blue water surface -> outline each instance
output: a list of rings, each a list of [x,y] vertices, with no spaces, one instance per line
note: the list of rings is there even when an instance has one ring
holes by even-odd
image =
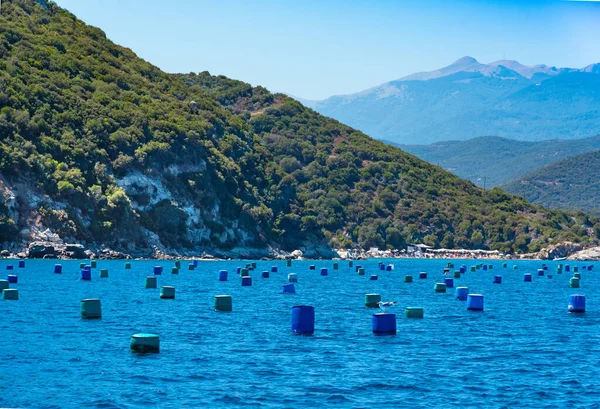
[[[447,260],[381,260],[395,265],[394,271],[379,271],[378,260],[356,262],[367,269],[362,277],[340,260],[340,270],[333,270],[333,261],[294,261],[291,268],[283,261],[257,261],[252,287],[242,287],[235,269],[248,261],[201,261],[193,272],[184,261],[179,275],[171,274],[172,261],[132,261],[132,270],[124,270],[124,261],[99,261],[90,281],[80,281],[79,261],[61,261],[63,274],[53,274],[54,260],[26,260],[26,269],[17,268],[17,260],[0,260],[0,274],[5,275],[7,264],[13,264],[18,275],[20,301],[0,301],[0,407],[71,408],[181,408],[186,407],[343,408],[451,408],[565,408],[600,407],[600,312],[598,271],[582,271],[583,263],[561,262],[580,266],[581,289],[569,289],[570,273],[556,274],[557,262],[547,262],[552,278],[536,276],[541,261],[510,261],[507,269],[502,268],[503,261],[486,261],[493,269],[466,273],[455,282],[485,296],[485,312],[467,311],[465,302],[456,300],[453,289],[444,294],[433,293],[434,282],[442,280]],[[389,312],[396,312],[398,332],[395,336],[373,336],[371,324],[373,309],[364,308],[364,294],[380,293],[384,301],[399,301]],[[291,307],[301,304],[315,306],[316,323],[313,337],[290,334]],[[161,354],[138,355],[129,352],[130,335],[141,332],[158,333],[161,338]],[[176,286],[176,300],[159,299],[160,289],[144,289],[145,276],[152,275],[154,265],[165,266],[158,284]],[[101,298],[104,316],[99,320],[80,319],[80,299]],[[587,295],[587,313],[568,314],[568,295],[578,293]],[[213,311],[213,295],[233,295],[233,313]],[[290,271],[298,274],[297,294],[280,293]],[[425,319],[405,319],[405,306],[424,307]],[[276,265],[280,271],[263,280],[260,273]],[[218,282],[218,271],[229,270],[228,282]],[[109,268],[109,279],[99,279],[99,268]],[[492,284],[493,275],[503,275],[503,284]],[[452,260],[456,264],[475,265],[475,260]],[[533,283],[523,282],[525,272],[534,274]],[[418,280],[420,270],[430,273],[428,279]],[[414,275],[414,283],[403,282],[406,274]],[[329,276],[320,276],[320,267],[328,267]],[[368,280],[371,274],[378,274],[378,281]]]

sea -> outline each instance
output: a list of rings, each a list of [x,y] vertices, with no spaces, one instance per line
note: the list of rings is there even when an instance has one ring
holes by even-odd
[[[98,260],[90,281],[81,280],[80,261],[25,260],[25,268],[18,268],[16,260],[0,260],[0,275],[18,274],[19,301],[0,300],[0,407],[16,408],[408,408],[600,408],[600,284],[599,263],[560,261],[377,259],[355,261],[352,268],[347,261],[294,261],[289,268],[284,261],[258,261],[251,272],[253,286],[243,287],[236,270],[253,261],[198,261],[196,269],[188,270],[191,260],[182,261],[179,274],[171,274],[174,261],[130,261],[132,269],[125,269],[125,261]],[[471,311],[455,297],[453,287],[442,293],[434,293],[434,283],[443,281],[447,264],[451,262],[450,274],[464,264],[467,271],[453,283],[484,296],[484,311]],[[397,301],[387,312],[396,314],[397,335],[377,336],[372,333],[372,315],[381,311],[365,307],[365,294],[380,294],[383,301]],[[296,304],[315,307],[315,334],[297,336],[291,332],[291,311]],[[130,337],[137,333],[158,333],[161,344],[159,354],[139,354],[130,352]],[[99,297],[102,304],[102,319],[86,320],[80,317],[80,300]],[[569,295],[584,294],[587,300],[586,313],[568,313]],[[216,312],[213,306],[214,295],[232,295],[233,312]],[[145,289],[145,277],[153,274],[154,266],[163,266],[157,289]],[[283,294],[282,289],[290,272],[297,273],[296,294]],[[404,318],[404,308],[424,307],[424,319]],[[160,286],[175,286],[175,300],[160,299]],[[581,288],[570,288],[569,282],[576,265],[581,275]],[[219,270],[228,270],[228,282],[218,281]],[[109,278],[99,278],[100,268],[109,270]],[[471,266],[483,263],[492,268],[471,270]],[[55,263],[62,264],[63,274],[54,274]],[[393,265],[392,271],[381,271],[378,264]],[[537,276],[543,262],[548,266],[543,276]],[[493,284],[494,275],[502,276],[502,284]],[[532,282],[524,282],[525,273],[533,274]],[[357,274],[356,265],[364,267],[365,275]],[[413,283],[403,282],[406,275],[413,275]],[[270,278],[261,278],[261,271],[270,271]],[[427,279],[419,279],[419,272],[428,272]],[[327,268],[327,276],[321,276],[321,268]]]

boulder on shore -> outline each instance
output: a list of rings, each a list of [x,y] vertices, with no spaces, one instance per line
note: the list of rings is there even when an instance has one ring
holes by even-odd
[[[583,245],[578,243],[568,242],[562,242],[548,247],[541,250],[538,254],[537,258],[547,260],[551,260],[557,258],[562,258],[567,257],[582,250],[583,250]]]
[[[31,242],[28,248],[28,258],[45,258],[45,256],[56,256],[56,252],[53,244],[46,242]]]

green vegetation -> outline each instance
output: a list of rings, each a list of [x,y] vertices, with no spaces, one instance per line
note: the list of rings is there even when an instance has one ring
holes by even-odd
[[[487,248],[519,252],[532,251],[562,240],[598,242],[593,227],[599,220],[579,214],[549,211],[496,189],[487,192],[445,171],[306,108],[294,100],[248,84],[204,72],[199,74],[169,75],[136,57],[131,51],[109,42],[102,31],[84,24],[69,13],[50,3],[48,11],[30,0],[3,1],[0,30],[0,174],[12,185],[21,184],[50,199],[25,211],[20,224],[34,217],[66,238],[123,249],[151,246],[155,233],[164,246],[225,249],[241,245],[259,247],[276,245],[288,250],[320,242],[334,247],[399,248],[412,241],[447,247]],[[8,213],[0,207],[0,223],[11,224]]]
[[[485,185],[489,188],[506,184],[544,166],[567,157],[573,156],[597,150],[600,145],[600,135],[590,138],[571,140],[553,140],[538,142],[526,142],[491,136],[475,138],[467,141],[452,141],[440,142],[429,145],[394,145],[424,160],[438,165],[462,178],[470,180],[479,186]]]
[[[503,187],[506,191],[521,195],[531,201],[552,208],[584,211],[591,214],[600,215],[600,204],[597,200],[600,196],[600,150],[575,156],[550,164]]]

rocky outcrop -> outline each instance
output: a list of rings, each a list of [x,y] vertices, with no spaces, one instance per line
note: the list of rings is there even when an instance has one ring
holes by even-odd
[[[568,257],[569,260],[576,260],[585,261],[589,260],[592,261],[596,261],[600,260],[600,247],[594,247],[579,251],[573,254]]]
[[[41,242],[37,241],[39,242],[34,242],[29,245],[28,250],[28,258],[44,258],[47,256],[51,257],[56,256],[56,252],[55,248],[53,244],[48,242]]]
[[[582,250],[583,250],[583,245],[578,243],[568,242],[562,242],[548,247],[543,249],[538,253],[537,258],[545,260],[551,260],[557,258],[562,258],[567,257]]]

